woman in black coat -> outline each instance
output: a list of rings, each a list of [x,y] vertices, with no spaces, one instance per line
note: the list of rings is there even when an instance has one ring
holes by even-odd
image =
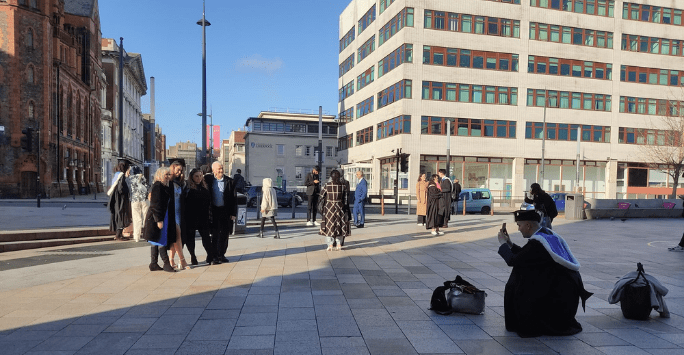
[[[118,173],[112,185],[107,193],[109,197],[108,207],[111,215],[110,222],[110,230],[116,232],[115,240],[123,241],[123,229],[132,223],[132,215],[130,195],[130,190],[126,182],[126,178],[129,173],[130,162],[122,159],[118,163],[117,169]]]
[[[199,265],[195,253],[195,232],[198,230],[202,239],[202,244],[207,253],[206,263],[208,264],[217,256],[210,239],[210,212],[211,196],[205,181],[204,180],[204,175],[201,170],[195,168],[190,171],[183,197],[185,202],[184,217],[185,224],[184,225],[185,230],[183,243],[186,245],[191,256],[191,265]]]
[[[438,229],[444,225],[444,209],[439,207],[442,197],[441,189],[440,188],[439,175],[433,174],[428,184],[427,193],[427,205],[426,224],[426,229],[432,229],[431,235],[441,235],[445,234]]]
[[[162,167],[157,170],[154,177],[155,181],[152,187],[150,195],[150,205],[145,220],[144,237],[151,245],[151,262],[149,266],[150,271],[154,271],[163,270],[169,272],[175,272],[175,269],[171,266],[167,251],[176,240],[175,225],[173,189],[168,185],[171,178],[170,170],[166,167]],[[160,254],[163,262],[163,268],[160,268],[157,261]],[[168,226],[175,227],[167,231]]]

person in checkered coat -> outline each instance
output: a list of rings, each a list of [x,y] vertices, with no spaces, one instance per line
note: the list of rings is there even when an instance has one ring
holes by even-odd
[[[322,210],[323,220],[320,229],[319,234],[326,236],[326,241],[328,246],[327,250],[332,252],[334,242],[337,246],[336,249],[340,251],[345,236],[350,235],[350,230],[348,216],[344,210],[344,206],[349,203],[346,200],[348,193],[347,188],[341,180],[339,171],[333,170],[331,173],[331,181],[325,184],[320,194],[320,201],[323,205],[323,212]]]

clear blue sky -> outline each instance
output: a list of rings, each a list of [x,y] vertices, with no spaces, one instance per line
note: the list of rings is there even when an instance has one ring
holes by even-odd
[[[228,139],[231,130],[242,128],[247,118],[274,107],[317,110],[319,105],[331,114],[336,114],[339,41],[338,27],[339,15],[351,0],[273,0],[251,1],[206,0],[206,19],[212,23],[207,29],[207,110],[213,109],[214,125],[221,125],[221,138]],[[156,77],[156,119],[167,139],[167,145],[189,140],[201,144],[201,118],[196,114],[201,112],[201,99],[202,29],[196,23],[202,16],[202,0],[99,0],[101,26],[103,39],[124,37],[124,48],[129,52],[141,53],[146,77]],[[142,99],[143,112],[149,113],[150,89]]]

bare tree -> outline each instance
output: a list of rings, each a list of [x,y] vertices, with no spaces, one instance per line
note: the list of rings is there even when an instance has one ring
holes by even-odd
[[[669,175],[672,179],[672,193],[670,198],[676,198],[679,180],[684,172],[684,104],[679,101],[668,101],[666,107],[659,108],[661,115],[655,120],[653,120],[651,126],[655,129],[642,129],[636,130],[636,137],[637,141],[642,140],[641,150],[645,157],[648,165],[650,169],[659,170]]]

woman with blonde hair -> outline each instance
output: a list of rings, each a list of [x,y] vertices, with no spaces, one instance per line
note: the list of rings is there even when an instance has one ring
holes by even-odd
[[[264,238],[263,231],[266,218],[270,218],[275,230],[275,239],[280,239],[278,228],[275,218],[277,214],[278,205],[277,194],[275,190],[272,186],[272,178],[264,178],[262,185],[261,216],[261,222],[259,234],[259,238]]]
[[[150,271],[156,271],[163,270],[169,272],[175,272],[175,269],[171,266],[167,251],[171,246],[175,240],[175,228],[169,231],[167,227],[175,225],[174,213],[167,213],[174,210],[173,190],[168,186],[171,179],[171,174],[169,168],[163,167],[157,170],[154,177],[155,181],[153,185],[149,196],[150,200],[150,205],[145,220],[144,237],[151,245],[151,262],[149,266]],[[158,265],[158,259],[160,255],[163,262],[163,268]],[[168,238],[170,234],[173,238]]]

